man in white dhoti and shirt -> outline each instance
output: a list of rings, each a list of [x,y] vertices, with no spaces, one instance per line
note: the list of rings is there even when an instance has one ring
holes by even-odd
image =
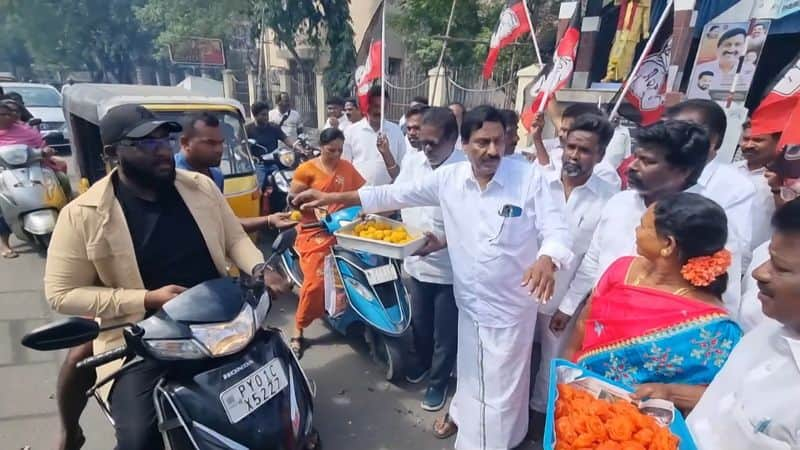
[[[469,111],[462,120],[461,135],[469,161],[445,166],[412,183],[365,187],[356,192],[340,193],[324,193],[310,190],[298,195],[294,203],[307,208],[333,203],[363,206],[365,212],[377,212],[419,206],[441,206],[453,272],[455,297],[459,309],[457,362],[458,384],[449,415],[437,420],[438,429],[458,429],[455,448],[467,450],[484,449],[498,450],[514,448],[522,442],[527,432],[531,350],[537,315],[538,299],[549,299],[553,293],[555,271],[571,262],[571,241],[562,208],[545,180],[532,164],[503,159],[505,140],[505,124],[499,112],[491,106],[482,106]]]
[[[619,190],[603,180],[593,171],[604,157],[605,150],[614,133],[613,126],[603,117],[592,113],[576,117],[567,133],[560,169],[553,165],[539,167],[553,192],[566,202],[565,208],[570,234],[573,238],[572,251],[574,258],[570,264],[556,274],[555,294],[549,302],[539,307],[535,340],[539,345],[538,371],[535,366],[531,378],[532,383],[530,407],[532,411],[534,436],[542,435],[548,394],[550,361],[561,354],[563,340],[571,334],[565,331],[568,321],[554,321],[552,318],[588,248],[607,201]]]

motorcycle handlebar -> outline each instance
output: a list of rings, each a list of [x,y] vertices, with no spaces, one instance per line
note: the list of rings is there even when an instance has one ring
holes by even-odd
[[[127,355],[128,351],[127,346],[121,346],[87,358],[77,363],[75,368],[95,368],[117,359],[119,359]]]
[[[301,229],[306,229],[321,228],[322,226],[322,224],[318,222],[313,222],[315,223],[309,223],[303,224],[301,225]]]

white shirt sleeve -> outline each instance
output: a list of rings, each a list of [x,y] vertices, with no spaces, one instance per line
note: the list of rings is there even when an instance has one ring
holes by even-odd
[[[351,128],[344,133],[345,137],[343,146],[342,159],[352,162],[354,159],[353,149],[353,145],[354,137],[353,138],[354,130]]]
[[[535,177],[537,185],[534,197],[534,203],[536,222],[536,226],[542,237],[542,243],[537,256],[547,255],[551,257],[559,269],[564,268],[570,264],[573,255],[570,249],[572,241],[565,214],[563,202],[557,202],[550,188],[549,184],[541,173],[536,172]]]
[[[571,316],[573,315],[583,301],[587,294],[589,294],[594,287],[599,264],[599,258],[601,247],[600,237],[603,233],[605,218],[603,216],[595,229],[589,248],[580,264],[570,285],[559,307],[560,311]]]
[[[439,206],[439,189],[442,170],[438,170],[427,175],[423,178],[412,182],[374,186],[365,186],[358,191],[362,208],[364,213],[375,213],[412,207],[433,206]]]
[[[395,162],[400,167],[404,158],[407,152],[406,141],[405,136],[401,133],[393,133],[393,136],[391,136],[390,145],[390,150],[396,150],[392,153],[394,154]]]

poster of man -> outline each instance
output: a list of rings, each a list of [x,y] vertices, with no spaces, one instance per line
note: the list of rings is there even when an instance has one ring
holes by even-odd
[[[741,67],[735,89],[736,93],[745,93],[749,90],[753,75],[768,32],[769,21],[758,21],[751,25],[747,22],[708,24],[704,30],[687,91],[687,97],[692,98],[713,99],[712,92],[717,92],[717,101],[731,90],[737,71]]]

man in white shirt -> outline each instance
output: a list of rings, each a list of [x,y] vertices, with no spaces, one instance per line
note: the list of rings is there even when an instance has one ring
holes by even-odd
[[[406,151],[404,158],[412,154],[416,153],[421,149],[420,136],[423,115],[429,107],[425,105],[418,105],[409,109],[403,117],[406,121],[406,131],[405,135]],[[455,131],[458,135],[458,130],[456,127]],[[401,173],[402,171],[402,163],[401,165]]]
[[[291,101],[288,93],[283,92],[278,95],[276,107],[269,112],[269,121],[279,126],[287,137],[296,139],[298,135],[303,133],[303,121],[299,112],[291,108]]]
[[[421,107],[425,107],[429,106],[428,98],[421,96],[414,96],[409,105],[409,111],[416,108]],[[398,125],[403,133],[406,134],[407,130],[406,126],[407,118],[405,114],[399,119]]]
[[[491,106],[481,106],[468,112],[463,119],[461,135],[468,161],[442,167],[415,182],[374,187],[370,186],[348,193],[326,193],[310,190],[300,194],[294,202],[306,208],[332,203],[363,205],[364,211],[372,212],[419,206],[441,206],[454,279],[454,290],[459,311],[457,362],[458,384],[449,414],[438,419],[434,425],[436,437],[447,437],[457,430],[456,449],[509,449],[521,444],[527,431],[530,378],[530,360],[537,310],[536,298],[548,299],[552,296],[556,267],[566,267],[571,260],[570,239],[562,207],[535,166],[518,161],[504,160],[505,125],[499,112]]]
[[[724,163],[715,159],[727,128],[727,118],[722,108],[715,102],[709,100],[691,99],[668,108],[665,115],[669,119],[689,121],[702,127],[708,132],[710,145],[707,163],[697,183],[703,190],[703,195],[719,204],[725,211],[734,236],[729,236],[729,242],[726,246],[738,260],[734,259],[733,264],[738,264],[741,272],[748,267],[752,253],[752,239],[753,217],[769,216],[769,213],[758,207],[755,202],[755,188],[747,177],[729,163]],[[738,277],[728,287],[729,291],[740,288]]]
[[[373,86],[368,93],[368,109],[366,117],[354,124],[346,132],[342,158],[351,162],[366,181],[367,185],[378,186],[392,183],[395,177],[399,174],[400,164],[406,152],[405,139],[399,127],[395,124],[385,120],[381,124],[381,113],[383,106],[381,99],[381,90],[379,86]],[[390,99],[386,93],[385,97],[386,103]]]
[[[542,133],[544,126],[544,113],[538,114],[535,119],[531,131],[537,162],[543,166],[548,166],[552,161],[557,167],[561,165],[562,156],[567,134],[576,118],[584,114],[605,115],[593,104],[574,103],[564,109],[556,125],[558,134],[556,139],[552,139],[545,142],[542,138]],[[594,168],[594,172],[599,178],[617,188],[621,187],[621,180],[614,166],[604,159]]]
[[[348,121],[351,126],[356,123],[360,121],[363,117],[362,111],[359,109],[359,105],[358,101],[354,98],[347,98],[344,102],[344,114]],[[346,128],[341,131],[345,132]]]
[[[705,391],[687,419],[687,424],[699,450],[786,450],[800,448],[800,409],[797,404],[800,397],[800,200],[794,200],[778,210],[773,219],[775,230],[769,250],[770,259],[753,272],[760,292],[758,296],[765,315],[773,320],[766,321],[744,336],[731,353],[725,365]]]
[[[778,154],[778,143],[781,137],[780,133],[757,135],[751,135],[750,121],[744,122],[740,144],[741,153],[744,159],[735,163],[734,166],[751,180],[755,188],[755,194],[754,205],[758,213],[754,213],[752,219],[752,239],[751,248],[754,249],[764,243],[771,236],[770,220],[775,209],[773,196],[765,175],[768,167],[775,159]]]
[[[617,193],[607,202],[588,249],[557,311],[552,320],[567,321],[573,315],[608,267],[620,257],[636,255],[635,233],[642,216],[649,206],[660,199],[672,194],[684,191],[703,194],[703,190],[697,183],[707,160],[709,141],[706,131],[698,126],[684,121],[666,120],[634,131],[633,137],[637,140],[637,147],[634,152],[635,158],[629,169],[628,179],[632,189]],[[733,290],[729,287],[726,293],[731,292],[731,302],[737,302],[741,294],[738,280]],[[740,267],[731,278],[740,277],[741,271]],[[737,268],[732,264],[730,274]],[[735,284],[733,278],[728,283]]]
[[[550,361],[561,354],[563,337],[570,335],[564,331],[568,323],[551,320],[587,250],[606,203],[618,190],[598,177],[592,170],[603,160],[605,150],[614,132],[612,125],[604,118],[598,115],[586,114],[575,119],[567,136],[562,159],[561,169],[557,170],[554,164],[540,168],[555,195],[561,196],[559,200],[566,202],[566,218],[573,241],[571,250],[574,255],[572,262],[556,274],[555,294],[552,299],[539,307],[535,340],[541,344],[538,370],[532,372],[532,388],[530,405],[534,418],[533,423],[537,429],[534,435],[539,436],[538,430],[543,429],[549,383]]]
[[[449,378],[456,360],[458,312],[453,291],[453,275],[446,244],[443,217],[441,207],[423,207],[406,208],[401,211],[403,222],[414,228],[426,231],[429,243],[417,253],[424,256],[411,256],[404,259],[404,269],[408,276],[406,285],[410,294],[413,321],[411,325],[414,342],[414,361],[408,371],[407,382],[418,383],[428,376],[428,385],[421,405],[424,410],[439,411],[446,403]],[[466,161],[465,153],[454,150],[458,129],[455,117],[448,108],[434,107],[426,110],[420,121],[418,115],[407,115],[408,137],[416,125],[420,150],[407,154],[395,183],[412,183],[445,166]]]
[[[339,97],[332,97],[327,100],[326,106],[327,118],[322,130],[330,128],[336,128],[342,131],[346,130],[349,126],[351,124],[347,117],[343,112],[344,106],[344,101]]]
[[[503,109],[499,111],[503,117],[506,124],[506,140],[505,157],[528,162],[527,158],[522,154],[517,151],[517,145],[519,141],[518,128],[519,116],[515,111],[508,109]]]

